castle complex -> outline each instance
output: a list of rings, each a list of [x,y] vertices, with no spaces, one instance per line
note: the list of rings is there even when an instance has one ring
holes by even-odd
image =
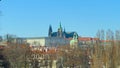
[[[29,45],[34,45],[47,46],[51,46],[64,45],[69,45],[70,44],[70,40],[68,39],[75,37],[73,36],[77,36],[79,35],[75,32],[66,32],[64,28],[64,32],[62,26],[61,27],[61,22],[60,24],[57,32],[53,32],[52,30],[52,26],[50,24],[48,31],[48,37],[39,37],[27,38],[25,39],[27,43],[31,44]],[[77,37],[77,39],[78,39],[78,38]]]
[[[11,42],[16,43],[20,43],[18,44],[24,43],[28,43],[29,45],[36,46],[49,46],[64,45],[70,45],[75,46],[73,44],[77,42],[76,46],[77,45],[83,45],[92,44],[100,40],[97,38],[86,37],[82,37],[78,36],[77,32],[73,31],[74,32],[67,32],[64,28],[64,31],[61,25],[61,22],[60,24],[57,31],[55,33],[52,29],[52,28],[51,24],[48,29],[48,36],[46,37],[34,37],[20,38],[21,37],[14,38],[11,40],[12,39],[8,37],[10,36],[7,36],[8,39],[6,40],[10,42],[13,43]],[[10,41],[8,40],[10,39]]]
[[[57,32],[52,32],[52,26],[51,25],[49,26],[48,37],[54,37],[67,38],[73,38],[73,36],[74,34],[79,35],[75,32],[66,32],[64,28],[64,32],[62,26],[61,27],[61,22],[60,24]]]

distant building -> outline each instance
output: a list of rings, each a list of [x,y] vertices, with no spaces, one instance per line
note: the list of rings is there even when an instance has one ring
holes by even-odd
[[[70,40],[67,38],[73,38],[74,34],[79,35],[75,32],[66,32],[64,28],[64,32],[62,26],[61,27],[61,22],[57,32],[53,32],[52,30],[52,26],[50,24],[48,32],[48,37],[35,37],[29,38],[25,38],[26,43],[28,43],[33,46],[51,46],[64,45],[69,45],[70,44]]]
[[[90,45],[95,43],[100,42],[99,38],[86,37],[80,37],[79,35],[78,40],[78,45]],[[69,38],[69,40],[72,40],[72,38]]]
[[[13,38],[12,43],[22,44],[26,44],[26,39],[25,38],[21,38],[17,37],[18,38]]]
[[[66,32],[64,28],[64,32],[62,26],[61,27],[61,22],[57,32],[53,32],[52,30],[52,26],[50,24],[48,32],[48,37],[35,37],[21,38],[18,37],[12,38],[12,43],[20,43],[18,44],[28,43],[29,45],[36,46],[51,46],[64,45],[69,45],[70,43],[70,42],[69,38],[73,38],[73,37],[75,33],[78,37],[78,34],[75,32]],[[10,39],[11,41],[11,38]]]
[[[61,27],[61,22],[57,32],[53,32],[52,30],[52,26],[50,24],[48,32],[48,37],[54,37],[67,38],[73,38],[74,33],[77,33],[75,32],[66,32],[64,28],[64,32],[62,26]]]
[[[75,32],[74,35],[72,39],[71,41],[70,39],[70,47],[73,48],[77,48],[78,46],[79,41],[78,40],[78,36]]]
[[[79,37],[78,39],[80,44],[82,45],[85,44],[90,45],[88,44],[93,44],[99,42],[99,38],[86,37]]]
[[[63,38],[55,37],[35,37],[31,38],[26,38],[26,42],[33,46],[51,46],[64,45],[69,44],[69,40]]]

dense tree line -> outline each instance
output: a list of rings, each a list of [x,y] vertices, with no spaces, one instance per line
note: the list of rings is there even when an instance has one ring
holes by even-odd
[[[2,53],[6,59],[10,64],[10,68],[27,68],[29,67],[29,63],[28,58],[34,58],[30,55],[34,54],[43,55],[43,57],[45,58],[44,59],[40,61],[46,63],[43,65],[39,65],[38,59],[32,59],[31,63],[33,66],[33,68],[39,68],[41,66],[45,66],[47,68],[49,64],[50,68],[54,68],[52,67],[54,60],[57,60],[56,63],[57,66],[55,67],[60,68],[67,67],[72,68],[76,67],[77,68],[118,68],[120,65],[120,57],[119,59],[120,53],[119,54],[120,48],[120,31],[116,30],[118,31],[113,32],[110,30],[106,31],[106,32],[103,30],[99,30],[97,33],[97,37],[101,38],[100,39],[100,41],[93,44],[92,47],[90,44],[90,47],[87,47],[84,49],[80,47],[75,48],[71,48],[70,45],[60,46],[58,46],[56,52],[52,52],[48,54],[47,54],[38,51],[32,52],[30,49],[28,45],[24,44],[15,44],[11,43],[6,47],[5,48]],[[42,54],[46,54],[45,55],[44,55]]]

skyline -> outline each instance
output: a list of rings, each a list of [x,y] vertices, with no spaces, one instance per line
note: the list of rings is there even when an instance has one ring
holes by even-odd
[[[74,0],[69,1],[69,0],[64,1],[64,0],[57,1],[53,0],[49,1],[50,0],[35,0],[37,1],[29,0],[2,0],[0,3],[0,11],[2,12],[2,16],[0,16],[0,35],[3,35],[8,33],[10,34],[14,34],[21,37],[27,37],[48,36],[48,31],[49,25],[53,25],[52,26],[53,31],[57,31],[57,29],[59,26],[60,21],[64,30],[64,27],[68,33],[69,32],[73,31],[77,32],[79,36],[94,37],[96,36],[96,32],[100,29],[104,29],[105,30],[110,29],[114,31],[116,30],[120,30],[120,12],[120,1],[118,0],[113,1],[111,0],[105,0],[107,1],[102,0],[98,1],[94,0],[89,1],[87,0],[82,1],[76,0],[72,1]]]

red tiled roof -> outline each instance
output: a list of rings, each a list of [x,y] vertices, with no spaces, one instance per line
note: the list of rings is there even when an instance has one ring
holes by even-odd
[[[96,41],[100,39],[98,38],[91,38]]]
[[[99,38],[95,38],[87,37],[79,37],[78,40],[81,41],[89,41],[94,40],[95,41],[99,40]],[[68,40],[72,40],[72,38],[68,38]]]
[[[78,40],[81,41],[91,41],[93,39],[90,37],[79,37]]]

